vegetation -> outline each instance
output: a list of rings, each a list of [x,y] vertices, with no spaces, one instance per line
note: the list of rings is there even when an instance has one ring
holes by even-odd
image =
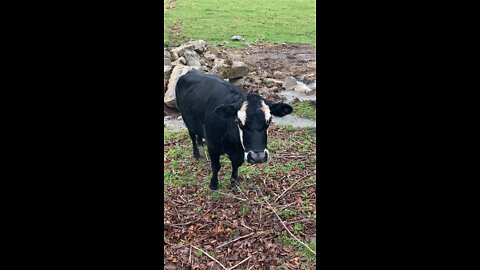
[[[293,115],[294,114],[301,117],[307,118],[312,120],[316,120],[316,106],[312,105],[311,101],[303,101],[299,102],[295,102],[291,104],[294,109]]]
[[[239,47],[246,44],[259,43],[295,43],[316,45],[316,2],[312,0],[298,0],[294,1],[280,0],[265,0],[261,1],[251,0],[181,0],[172,8],[164,9],[164,45],[169,46],[178,45],[192,39],[203,39],[212,44],[218,44],[228,40],[228,47]],[[229,39],[235,35],[241,36],[246,40],[239,42],[234,42]],[[164,0],[164,5],[170,2]]]
[[[261,239],[270,239],[271,244],[279,249],[265,249],[261,252],[277,264],[302,269],[314,267],[316,263],[314,254],[284,230],[282,223],[299,239],[315,252],[316,218],[315,194],[316,180],[316,135],[309,129],[300,129],[274,125],[269,132],[269,146],[273,161],[265,164],[241,166],[239,170],[240,182],[240,194],[233,194],[229,188],[231,169],[230,162],[226,156],[221,157],[222,168],[219,173],[219,190],[211,191],[208,187],[211,175],[210,163],[206,156],[206,147],[200,147],[201,157],[198,161],[193,158],[190,139],[186,131],[172,132],[165,129],[165,153],[164,188],[165,192],[164,213],[165,219],[173,226],[164,230],[164,239],[173,247],[165,250],[165,255],[168,262],[179,261],[186,253],[182,247],[190,245],[202,248],[206,252],[198,252],[193,258],[192,265],[205,265],[212,267],[211,260],[206,253],[225,263],[231,258],[217,248],[240,237],[244,237],[242,246],[234,251],[239,257],[225,266],[230,267],[262,248]],[[289,255],[278,256],[279,250]],[[201,229],[201,237],[194,233]],[[269,205],[274,209],[278,217],[274,214]],[[182,228],[180,224],[189,224]]]

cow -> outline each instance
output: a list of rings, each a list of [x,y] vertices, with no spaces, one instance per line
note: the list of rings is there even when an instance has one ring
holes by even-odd
[[[193,157],[198,160],[200,156],[198,146],[203,146],[203,139],[205,139],[212,168],[212,175],[209,187],[212,191],[218,189],[218,180],[217,176],[221,166],[219,160],[221,155],[227,154],[232,166],[231,187],[235,193],[238,183],[238,169],[246,160],[249,164],[266,163],[270,157],[267,145],[268,128],[272,120],[272,116],[283,117],[293,112],[293,108],[289,105],[284,103],[274,103],[255,93],[245,94],[236,86],[214,75],[209,75],[197,70],[192,70],[179,78],[175,90],[177,104],[191,139],[193,148]]]

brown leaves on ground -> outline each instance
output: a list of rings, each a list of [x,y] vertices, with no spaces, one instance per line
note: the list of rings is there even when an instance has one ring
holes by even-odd
[[[269,208],[264,199],[269,202],[292,233],[303,242],[307,244],[316,240],[316,211],[315,156],[296,153],[290,149],[281,149],[274,153],[276,163],[296,161],[304,162],[304,168],[296,168],[284,173],[275,171],[267,175],[262,174],[245,177],[240,173],[242,187],[239,193],[234,194],[228,189],[229,184],[230,166],[223,166],[219,177],[221,184],[218,192],[208,191],[208,179],[203,178],[198,185],[165,185],[164,218],[164,269],[223,269],[220,265],[210,258],[207,254],[216,259],[228,269],[244,261],[234,269],[313,269],[317,263],[302,252],[298,243],[290,237],[281,223]],[[278,140],[287,140],[308,131],[304,130],[292,131],[288,134],[284,130],[278,132],[279,127],[272,127],[271,138]],[[183,140],[174,139],[165,143],[166,152],[170,147],[186,146],[189,150],[190,140],[183,136]],[[210,176],[210,167],[202,165],[190,173]],[[295,147],[301,147],[302,142],[298,140]],[[203,250],[206,254],[191,247],[191,245]],[[165,170],[169,170],[169,163],[165,163]],[[257,165],[259,170],[262,165]]]

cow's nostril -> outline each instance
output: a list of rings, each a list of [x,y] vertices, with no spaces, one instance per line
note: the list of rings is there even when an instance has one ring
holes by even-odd
[[[254,151],[256,152],[252,152],[251,155],[252,159],[256,162],[263,162],[265,158],[265,152],[263,151],[259,152],[261,151]]]

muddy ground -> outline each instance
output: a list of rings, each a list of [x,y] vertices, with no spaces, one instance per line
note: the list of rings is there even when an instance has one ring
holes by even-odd
[[[265,78],[271,78],[282,81],[287,77],[291,76],[308,85],[312,88],[316,88],[316,47],[306,45],[282,44],[275,44],[273,45],[256,45],[246,46],[242,48],[224,48],[225,52],[235,61],[241,61],[250,65],[252,69],[243,88],[244,92],[260,92],[261,95],[276,102],[286,100],[282,96],[278,94],[282,89],[266,82]],[[169,116],[174,119],[180,115],[179,111],[164,106],[164,116]]]

